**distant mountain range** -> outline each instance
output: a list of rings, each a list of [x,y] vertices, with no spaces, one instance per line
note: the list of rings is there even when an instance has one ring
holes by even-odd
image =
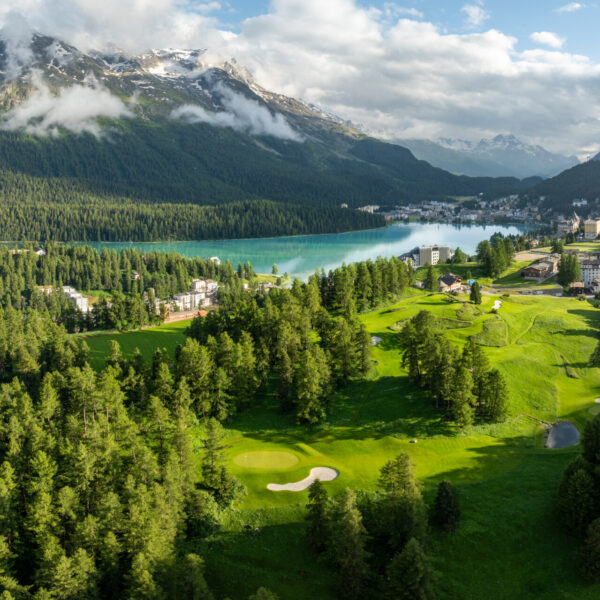
[[[579,164],[579,160],[574,156],[568,157],[552,153],[540,146],[523,143],[513,135],[499,135],[491,139],[483,139],[476,143],[463,140],[443,138],[436,141],[410,139],[398,140],[399,144],[410,149],[416,157],[451,172],[472,176],[491,176],[495,177],[512,176],[523,179],[531,176],[550,177]]]
[[[216,205],[237,200],[266,199],[282,203],[330,207],[345,204],[354,207],[369,204],[385,205],[483,193],[495,195],[524,190],[537,181],[501,178],[457,176],[418,159],[405,148],[368,137],[346,123],[301,102],[263,89],[235,60],[216,62],[203,50],[154,49],[134,58],[118,50],[85,53],[56,39],[37,34],[19,56],[28,56],[16,77],[14,59],[0,41],[0,171],[69,182],[98,194],[125,196],[143,202],[182,202]]]

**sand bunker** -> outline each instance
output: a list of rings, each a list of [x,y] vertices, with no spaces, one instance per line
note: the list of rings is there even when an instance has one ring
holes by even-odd
[[[580,432],[573,423],[565,421],[559,423],[551,429],[548,435],[546,446],[547,448],[556,449],[565,448],[579,444]]]
[[[373,346],[377,346],[382,340],[382,338],[376,336],[372,336],[371,339],[371,343]]]
[[[234,458],[234,462],[239,466],[250,469],[267,469],[271,470],[286,469],[293,466],[299,462],[298,457],[292,453],[275,451],[257,451],[238,455]]]
[[[318,467],[312,469],[308,477],[300,481],[286,484],[279,484],[271,483],[266,486],[271,491],[291,491],[296,492],[308,489],[316,479],[323,481],[330,481],[334,480],[339,476],[339,472],[334,469],[326,467]]]
[[[502,301],[498,300],[496,300],[493,309],[495,310],[499,310],[502,306]]]

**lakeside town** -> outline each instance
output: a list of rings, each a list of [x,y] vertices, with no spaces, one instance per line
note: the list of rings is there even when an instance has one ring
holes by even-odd
[[[428,221],[461,224],[489,224],[510,223],[539,226],[559,227],[559,233],[571,217],[551,206],[546,205],[547,198],[543,196],[534,201],[524,195],[514,194],[492,200],[486,199],[483,195],[470,197],[448,199],[444,201],[433,200],[416,205],[409,204],[396,206],[392,208],[378,205],[367,205],[357,209],[363,212],[382,215],[388,222],[405,221]],[[572,210],[591,215],[597,214],[600,218],[599,198],[592,202],[585,199],[574,199],[571,203]]]

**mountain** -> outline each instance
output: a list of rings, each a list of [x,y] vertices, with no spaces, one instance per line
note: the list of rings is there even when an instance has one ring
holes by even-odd
[[[567,170],[555,177],[546,180],[531,189],[528,194],[531,198],[544,197],[544,204],[559,211],[568,212],[572,209],[572,201],[578,199],[588,199],[588,207],[576,209],[584,215],[593,210],[597,211],[600,205],[600,156],[596,158]]]
[[[483,139],[476,143],[458,139],[441,138],[435,142],[427,140],[401,140],[397,142],[408,148],[419,158],[452,172],[473,176],[491,176],[495,177],[510,176],[521,178],[532,176],[551,177],[580,163],[575,156],[568,157],[552,153],[538,145],[530,145],[522,142],[512,135],[499,135],[491,139]]]
[[[306,223],[298,232],[368,227],[383,223],[377,217],[340,209],[342,203],[354,208],[368,204],[385,205],[480,193],[499,195],[524,189],[531,184],[514,178],[473,178],[456,176],[417,159],[409,150],[367,137],[343,121],[329,117],[299,101],[265,90],[235,61],[214,60],[206,50],[155,49],[138,56],[129,56],[117,49],[85,53],[61,41],[37,34],[16,55],[8,44],[0,43],[0,198],[8,202],[53,203],[52,214],[59,211],[61,219],[48,217],[44,237],[56,235],[58,220],[76,221],[85,211],[85,194],[92,196],[96,204],[107,203],[117,210],[128,202],[147,206],[153,203],[211,205],[265,200],[277,203],[277,221],[268,231],[273,235],[289,231],[285,226],[285,205],[302,208],[294,217]],[[172,236],[170,229],[141,221],[131,236]],[[220,227],[220,236],[248,235],[248,226]],[[99,227],[92,217],[84,218],[86,239],[93,239]],[[26,223],[13,228],[21,236],[32,235]],[[322,222],[315,229],[316,209],[320,210]],[[178,225],[178,236],[193,235]]]

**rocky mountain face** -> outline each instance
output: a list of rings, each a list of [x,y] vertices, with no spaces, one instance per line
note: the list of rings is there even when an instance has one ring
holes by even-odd
[[[26,99],[35,88],[35,82],[41,80],[55,93],[62,88],[75,85],[104,88],[120,98],[136,100],[130,107],[139,118],[155,119],[167,116],[176,108],[187,104],[201,107],[208,111],[216,112],[228,110],[224,89],[243,96],[276,113],[282,114],[292,127],[304,136],[326,137],[331,142],[331,136],[341,136],[338,142],[347,137],[354,139],[360,137],[359,132],[341,121],[336,121],[298,101],[266,90],[256,83],[249,72],[234,60],[222,61],[209,58],[207,50],[155,49],[138,56],[131,57],[117,49],[85,53],[59,40],[37,34],[32,37],[30,57],[26,65],[20,65],[18,77],[14,77],[9,68],[10,56],[5,42],[0,39],[0,110],[10,110]]]
[[[519,140],[513,135],[499,135],[490,139],[483,139],[478,142],[457,139],[441,138],[434,142],[426,140],[403,140],[399,142],[413,151],[416,156],[437,166],[454,172],[474,176],[514,176],[520,178],[532,176],[551,177],[580,163],[575,156],[564,156],[552,153],[540,146],[527,144]]]

